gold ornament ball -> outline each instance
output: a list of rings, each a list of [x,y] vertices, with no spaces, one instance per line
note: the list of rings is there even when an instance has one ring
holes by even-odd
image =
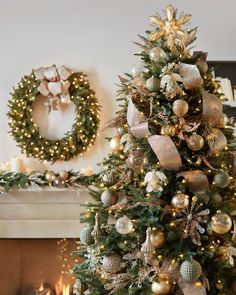
[[[188,103],[185,100],[181,99],[177,99],[179,100],[175,100],[172,106],[172,109],[175,115],[179,117],[183,117],[188,111],[189,107]]]
[[[225,128],[227,125],[229,120],[226,114],[224,113],[223,113],[219,122],[217,126],[217,127],[221,128]]]
[[[153,293],[153,294],[158,295],[165,295],[170,293],[171,291],[171,286],[169,281],[165,279],[158,279],[158,281],[155,281],[152,283],[151,290]]]
[[[177,194],[173,197],[171,201],[171,205],[175,208],[180,209],[184,209],[188,207],[189,205],[189,196],[182,193],[179,193]]]
[[[197,66],[200,71],[200,72],[205,74],[208,70],[208,65],[206,61],[202,60],[198,60],[196,63]]]
[[[59,177],[64,180],[66,181],[69,177],[70,173],[67,171],[64,170],[59,172]]]
[[[165,235],[161,230],[157,229],[153,230],[152,231],[150,237],[151,242],[154,247],[157,248],[161,248],[165,243]]]
[[[202,149],[204,145],[204,140],[202,136],[197,134],[194,134],[190,136],[187,140],[187,144],[190,150],[194,151],[198,151]]]
[[[48,182],[51,183],[56,179],[56,176],[54,171],[48,171],[47,173],[46,171],[45,177]]]
[[[123,146],[124,145],[120,144],[120,137],[121,136],[118,135],[114,136],[111,140],[109,144],[112,151],[112,152],[116,153],[122,151],[123,147]]]
[[[114,273],[112,274],[119,272],[121,269],[121,260],[122,260],[120,255],[116,254],[112,254],[109,256],[104,256],[102,260],[102,264],[103,270],[109,273]]]
[[[164,50],[159,47],[155,47],[151,49],[149,53],[150,60],[157,62],[158,61],[162,59],[164,59],[168,56],[167,55]]]
[[[212,217],[211,224],[212,229],[215,233],[220,234],[224,234],[230,231],[232,227],[232,221],[231,217],[227,214],[226,213],[218,212]]]
[[[173,137],[176,133],[176,128],[174,126],[170,125],[165,125],[161,127],[161,134],[163,135],[167,135],[171,137]]]

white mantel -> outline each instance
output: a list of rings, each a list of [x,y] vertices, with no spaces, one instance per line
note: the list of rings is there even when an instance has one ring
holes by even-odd
[[[78,238],[81,227],[80,220],[80,213],[84,211],[86,208],[80,205],[92,200],[92,199],[87,190],[83,189],[79,190],[60,189],[50,188],[46,188],[37,190],[33,189],[21,190],[15,190],[8,193],[2,193],[0,196],[0,238]]]

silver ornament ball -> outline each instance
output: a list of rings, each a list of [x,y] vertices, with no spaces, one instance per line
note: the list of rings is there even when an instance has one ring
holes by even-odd
[[[195,280],[199,278],[202,272],[202,268],[199,262],[195,260],[189,261],[187,260],[183,262],[180,267],[180,274],[183,279],[188,282],[194,281]]]
[[[102,193],[101,197],[101,201],[102,201],[104,205],[109,206],[110,206],[114,205],[117,201],[118,197],[116,193],[117,192],[115,192],[111,190],[106,190]]]
[[[223,171],[222,171],[218,173],[214,176],[214,181],[215,185],[219,188],[225,188],[229,185],[230,181],[230,177],[228,173]]]
[[[82,244],[86,245],[90,245],[94,243],[94,239],[91,234],[93,230],[93,228],[91,225],[90,227],[86,227],[82,228],[82,230],[80,232],[80,240]]]
[[[120,217],[117,221],[116,220],[115,227],[118,233],[125,235],[130,233],[131,232],[133,228],[133,224],[131,220],[126,216],[122,216],[124,217]]]
[[[146,87],[148,91],[152,92],[156,92],[160,90],[160,80],[154,76],[150,77],[150,78],[146,80]]]
[[[156,62],[160,60],[168,58],[167,57],[167,55],[164,50],[159,47],[155,47],[151,49],[149,53],[150,60],[151,60]]]

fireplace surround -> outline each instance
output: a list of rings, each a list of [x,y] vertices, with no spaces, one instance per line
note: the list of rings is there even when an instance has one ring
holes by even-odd
[[[57,286],[57,290],[56,295],[70,295],[69,291],[62,293],[62,287],[67,287],[72,285],[73,279],[72,275],[67,274],[70,270],[72,265],[78,261],[76,256],[72,255],[72,251],[76,250],[76,248],[81,226],[80,221],[80,213],[85,209],[80,205],[92,200],[86,190],[82,190],[78,191],[65,189],[57,189],[49,187],[49,188],[39,190],[32,188],[25,190],[17,190],[7,193],[1,193],[0,199],[0,295],[35,295],[28,290],[39,290],[43,283],[46,283],[53,287]]]

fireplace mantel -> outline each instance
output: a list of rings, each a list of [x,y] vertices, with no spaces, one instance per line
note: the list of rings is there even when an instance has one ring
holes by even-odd
[[[31,188],[23,190],[22,189],[0,194],[0,238],[78,238],[81,227],[80,220],[80,213],[86,209],[80,204],[84,204],[89,201],[93,200],[86,189],[75,190],[69,189],[58,189],[49,187],[47,188],[39,189]]]

